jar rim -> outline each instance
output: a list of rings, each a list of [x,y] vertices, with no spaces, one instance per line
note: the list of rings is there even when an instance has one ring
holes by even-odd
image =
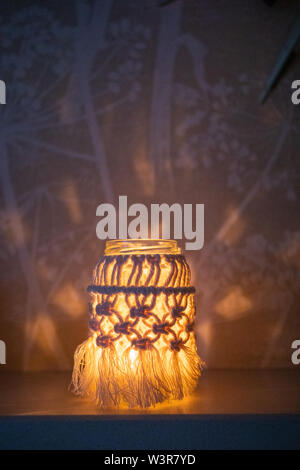
[[[150,238],[146,239],[121,239],[107,240],[105,247],[105,256],[114,255],[139,254],[172,254],[177,255],[182,253],[181,249],[178,245],[177,241],[169,239],[153,239]]]

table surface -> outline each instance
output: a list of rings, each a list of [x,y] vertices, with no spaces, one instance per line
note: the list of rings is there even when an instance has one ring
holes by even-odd
[[[130,409],[99,409],[94,404],[74,395],[68,390],[71,374],[70,372],[43,372],[21,373],[0,371],[0,415],[4,416],[81,415],[128,415],[132,416],[139,415],[178,415],[196,415],[285,414],[300,414],[300,370],[293,369],[291,370],[270,370],[266,371],[248,370],[207,370],[200,379],[198,388],[192,396],[180,401],[172,401],[144,410]]]

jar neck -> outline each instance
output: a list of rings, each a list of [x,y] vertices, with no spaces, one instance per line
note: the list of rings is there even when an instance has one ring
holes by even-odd
[[[173,240],[165,239],[120,239],[116,240],[112,240],[106,241],[105,252],[105,256],[114,255],[120,255],[143,254],[171,254],[176,255],[181,254],[181,249],[178,245],[177,241]]]

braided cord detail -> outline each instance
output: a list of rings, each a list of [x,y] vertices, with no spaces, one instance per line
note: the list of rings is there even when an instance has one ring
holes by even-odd
[[[147,295],[151,294],[156,295],[163,293],[167,295],[178,294],[190,294],[195,293],[195,288],[191,286],[173,287],[166,287],[162,286],[158,287],[154,286],[109,286],[89,285],[87,289],[88,293],[103,294],[108,294],[108,295],[120,293],[129,294],[140,294]]]

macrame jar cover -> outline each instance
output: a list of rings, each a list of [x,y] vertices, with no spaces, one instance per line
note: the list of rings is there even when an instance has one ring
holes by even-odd
[[[75,393],[95,399],[100,406],[111,406],[148,407],[169,398],[180,399],[189,394],[196,386],[203,362],[197,355],[193,326],[195,310],[194,303],[194,289],[190,284],[190,270],[176,242],[168,240],[155,241],[129,240],[107,242],[105,254],[99,261],[94,271],[93,284],[87,288],[91,296],[89,328],[91,333],[89,339],[79,346],[75,353],[72,383]]]

